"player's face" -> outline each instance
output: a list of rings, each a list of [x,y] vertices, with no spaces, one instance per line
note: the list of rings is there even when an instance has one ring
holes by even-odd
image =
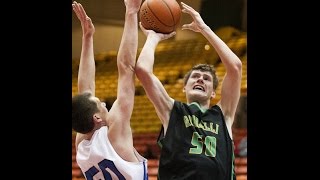
[[[203,72],[199,70],[194,70],[191,74],[189,78],[185,87],[184,87],[188,97],[195,97],[200,98],[203,100],[210,99],[211,96],[213,92],[213,78],[210,72]]]

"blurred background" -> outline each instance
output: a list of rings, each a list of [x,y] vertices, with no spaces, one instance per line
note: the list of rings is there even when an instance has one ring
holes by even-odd
[[[241,91],[241,97],[232,131],[235,145],[236,165],[237,180],[247,180],[247,174],[246,140],[247,132],[247,0],[184,0],[183,2],[191,6],[199,12],[205,22],[240,58],[243,65]],[[201,34],[186,30],[182,31],[180,27],[184,24],[191,23],[192,19],[188,14],[182,13],[180,24],[176,31],[177,33],[175,37],[160,42],[156,50],[155,59],[154,72],[164,85],[170,96],[177,100],[186,102],[185,96],[182,91],[183,87],[183,76],[194,65],[200,63],[209,63],[214,65],[220,80],[224,77],[225,70],[217,54],[205,38]],[[94,37],[94,46],[96,65],[96,96],[106,103],[109,110],[116,98],[117,82],[117,74],[116,57],[120,42],[123,30],[125,8],[123,0],[78,0],[84,7],[88,15],[92,20],[95,26],[96,30]],[[138,79],[136,77],[136,90],[135,103],[131,123],[134,135],[134,145],[138,152],[149,160],[148,164],[149,180],[157,180],[158,163],[160,151],[156,141],[161,125],[153,106],[148,99]],[[77,95],[77,78],[81,49],[82,32],[80,22],[72,11],[72,95]],[[75,152],[74,143],[75,133],[72,131],[72,180],[85,180],[75,160]],[[145,35],[139,30],[139,53],[146,39]],[[212,105],[216,103],[220,98],[221,85],[217,89],[217,97],[212,101]]]
[[[94,42],[95,47],[94,49],[96,53],[111,51],[116,51],[119,47],[124,21],[125,8],[123,0],[78,0],[84,6],[88,15],[92,20],[95,26],[96,30]],[[246,3],[247,0],[185,0],[184,2],[192,7],[200,13],[206,24],[210,26],[213,31],[223,27],[230,26],[241,31],[246,31],[246,22],[247,18]],[[72,15],[72,57],[77,59],[80,55],[81,47],[81,37],[82,35],[80,23],[74,13]],[[181,31],[181,25],[187,23],[191,23],[191,17],[183,12],[180,24],[180,28],[177,28],[177,33],[174,40],[196,39],[198,34],[188,31]],[[146,37],[140,31],[139,36],[139,47],[142,47]],[[177,0],[177,2],[181,2],[181,0]]]

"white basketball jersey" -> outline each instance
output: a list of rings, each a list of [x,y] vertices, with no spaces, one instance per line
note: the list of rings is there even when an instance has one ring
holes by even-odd
[[[109,140],[107,135],[108,127],[103,126],[93,134],[91,140],[82,140],[79,144],[77,150],[76,160],[87,180],[148,180],[147,169],[147,159],[143,158],[134,148],[134,152],[140,162],[129,162],[124,160],[116,153],[111,144]]]

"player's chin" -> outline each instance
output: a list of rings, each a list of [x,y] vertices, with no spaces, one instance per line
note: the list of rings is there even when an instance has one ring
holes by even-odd
[[[208,96],[206,92],[197,90],[193,90],[193,91],[189,93],[189,97],[190,96],[196,99],[202,98],[201,99],[208,97],[206,96]]]

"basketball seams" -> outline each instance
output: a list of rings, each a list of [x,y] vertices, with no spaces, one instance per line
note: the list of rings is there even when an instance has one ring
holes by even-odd
[[[169,33],[174,31],[178,25],[180,20],[181,12],[181,10],[179,4],[175,1],[177,0],[145,0],[142,4],[140,10],[139,16],[142,24],[145,29],[151,29],[155,31],[155,32],[164,33]]]
[[[143,14],[142,14],[147,24],[142,23],[146,26],[149,26],[157,31],[159,31],[159,27],[156,26],[156,22],[155,24],[153,17],[152,19],[150,15],[145,15],[147,14],[148,14],[148,13],[147,9],[151,10],[150,9],[147,5],[146,7],[147,8],[142,10]],[[153,12],[152,15],[153,16],[154,16]]]
[[[176,25],[176,22],[174,16],[172,12],[172,10],[165,0],[162,0],[162,1],[166,6],[168,8],[171,15],[171,17],[173,20],[173,25],[174,23],[173,27],[177,26]],[[171,25],[170,27],[172,27]]]
[[[173,26],[172,25],[168,25],[166,24],[162,21],[156,16],[156,12],[155,14],[154,12],[149,5],[149,1],[147,0],[146,0],[147,2],[147,6],[150,11],[159,22],[163,25],[169,27],[173,27],[175,26],[175,20],[174,22],[173,20],[174,24]],[[163,0],[161,0],[165,5],[168,9],[171,15],[172,18],[173,16],[173,15],[170,8],[167,3]],[[174,20],[174,18],[172,19]]]

